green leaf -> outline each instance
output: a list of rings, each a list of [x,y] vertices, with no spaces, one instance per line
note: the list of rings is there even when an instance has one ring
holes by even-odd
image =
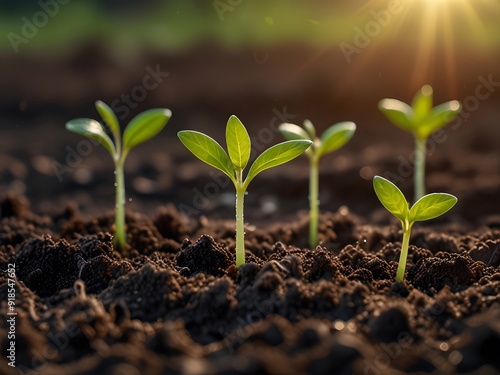
[[[414,132],[414,125],[412,120],[413,116],[413,109],[407,104],[403,102],[396,99],[384,99],[379,102],[379,108],[382,112],[392,123],[406,131]]]
[[[234,167],[229,157],[222,147],[214,140],[210,137],[200,132],[188,130],[178,132],[179,138],[186,148],[194,154],[198,158],[207,164],[223,172],[235,183],[235,172]]]
[[[356,129],[356,125],[352,122],[347,121],[345,122],[341,122],[331,126],[322,134],[321,139],[321,145],[318,151],[318,156],[328,153],[332,152],[340,148],[348,142],[352,137]]]
[[[236,116],[232,115],[227,122],[226,131],[226,142],[229,156],[235,168],[241,170],[245,168],[250,157],[251,151],[251,143],[250,138],[244,126]]]
[[[303,124],[303,125],[310,137],[306,138],[307,139],[314,140],[316,137],[316,130],[313,124],[310,120],[306,119]]]
[[[278,144],[271,147],[265,151],[255,160],[250,169],[247,177],[245,181],[245,189],[252,179],[261,172],[268,169],[285,163],[295,158],[303,153],[312,143],[310,140],[290,140]]]
[[[454,100],[454,101],[447,102],[439,105],[433,108],[427,120],[421,126],[416,129],[417,136],[421,139],[425,139],[429,137],[433,132],[441,128],[450,122],[458,116],[461,110],[461,106],[458,101]]]
[[[375,176],[373,180],[373,184],[375,192],[378,198],[384,207],[392,214],[397,218],[403,222],[407,220],[409,212],[408,203],[405,198],[403,194],[398,187],[388,180],[384,178],[379,176]]]
[[[130,150],[134,147],[150,139],[155,136],[165,127],[171,116],[171,110],[160,108],[158,109],[152,109],[142,112],[131,120],[124,131],[123,142],[124,150]]]
[[[99,100],[94,103],[98,112],[111,131],[113,135],[116,142],[120,140],[121,136],[119,124],[117,117],[113,111],[108,105],[103,102]]]
[[[433,91],[431,85],[424,85],[416,94],[412,103],[413,115],[413,123],[418,127],[429,115],[432,109],[433,99]]]
[[[444,193],[433,193],[424,196],[416,202],[413,206],[410,211],[410,222],[429,220],[440,216],[452,208],[456,204],[458,199],[454,196],[450,194]]]
[[[290,140],[312,140],[310,134],[307,133],[304,129],[297,125],[289,123],[284,123],[280,125],[279,125],[278,129],[285,139]]]
[[[101,123],[97,121],[92,119],[83,118],[79,118],[70,121],[65,124],[66,129],[73,132],[96,140],[100,143],[107,149],[115,160],[116,154],[115,147],[110,137],[106,133]]]

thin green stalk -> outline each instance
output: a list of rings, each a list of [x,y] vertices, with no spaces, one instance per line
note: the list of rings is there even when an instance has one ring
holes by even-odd
[[[239,267],[245,263],[244,229],[244,204],[245,188],[242,182],[242,171],[237,175],[236,198],[236,266]]]
[[[116,166],[116,179],[115,183],[116,189],[115,226],[115,231],[114,246],[120,248],[124,248],[126,242],[125,229],[125,213],[124,209],[125,203],[125,196],[124,173],[123,162],[118,162]]]
[[[426,143],[427,139],[422,139],[416,138],[415,149],[415,159],[414,182],[414,202],[418,201],[421,198],[425,195],[425,185],[424,181],[425,175],[425,167],[426,147]]]
[[[401,251],[396,277],[396,281],[402,282],[404,278],[407,259],[409,243],[411,232],[412,225],[408,223],[403,223],[403,239],[401,247]]]
[[[318,244],[318,231],[319,209],[319,201],[318,197],[319,193],[319,161],[315,158],[311,158],[310,173],[310,180],[309,193],[310,207],[309,230],[309,244],[311,249],[315,249]]]

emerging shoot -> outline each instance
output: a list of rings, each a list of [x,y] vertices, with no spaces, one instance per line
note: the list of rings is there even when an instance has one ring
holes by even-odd
[[[410,207],[403,194],[398,187],[388,180],[379,176],[375,176],[373,180],[373,184],[375,192],[382,205],[402,223],[403,237],[399,262],[396,277],[396,281],[403,281],[405,272],[408,249],[412,226],[415,222],[433,219],[440,216],[449,210],[456,204],[457,200],[455,196],[445,193],[434,193],[426,195],[421,198]]]
[[[310,204],[309,227],[309,244],[311,249],[314,249],[318,244],[319,196],[319,162],[321,157],[325,154],[330,153],[340,148],[348,142],[354,134],[357,126],[352,122],[342,122],[332,125],[324,132],[320,138],[316,136],[316,131],[314,126],[310,120],[304,120],[304,129],[297,125],[288,123],[281,124],[278,129],[284,137],[289,140],[309,140],[313,142],[311,147],[307,149],[306,154],[310,162],[310,177],[309,198]]]
[[[131,120],[126,127],[122,138],[119,125],[118,120],[111,108],[101,101],[96,101],[95,105],[97,110],[104,121],[113,139],[109,136],[104,125],[93,119],[81,118],[75,119],[66,123],[66,129],[76,133],[96,140],[106,148],[111,155],[115,165],[116,185],[116,208],[114,246],[118,248],[123,248],[126,242],[125,225],[125,214],[124,210],[125,202],[124,168],[125,159],[132,148],[150,139],[155,136],[165,127],[171,116],[171,111],[163,108],[147,110],[138,115]]]
[[[460,113],[461,107],[460,103],[455,100],[451,101],[432,107],[433,103],[433,88],[429,85],[424,85],[417,93],[414,98],[411,106],[401,101],[394,99],[384,99],[379,102],[379,108],[382,112],[392,123],[406,131],[412,133],[415,139],[415,156],[414,161],[415,165],[414,176],[414,198],[415,202],[424,196],[425,192],[425,166],[426,144],[428,137],[435,131],[443,127],[450,122]]]
[[[239,119],[234,115],[229,118],[226,128],[226,141],[228,153],[214,140],[210,137],[197,131],[185,130],[178,133],[179,138],[186,148],[202,161],[221,171],[231,179],[236,189],[236,266],[239,267],[245,263],[244,232],[244,196],[249,184],[254,177],[264,170],[283,164],[295,158],[301,154],[311,145],[312,141],[301,140],[287,141],[271,147],[258,156],[251,166],[245,179],[243,176],[243,172],[248,163],[251,152],[251,141],[246,129]]]

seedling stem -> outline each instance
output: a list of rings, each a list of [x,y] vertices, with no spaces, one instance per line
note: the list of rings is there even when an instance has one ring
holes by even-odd
[[[245,189],[242,183],[242,171],[240,171],[238,181],[238,185],[236,189],[236,266],[239,267],[245,263],[245,257],[244,234],[245,236],[244,227],[244,203]]]
[[[422,197],[425,195],[425,170],[426,148],[426,144],[427,138],[422,139],[418,138],[415,138],[415,161],[414,184],[415,188],[414,195],[414,202],[418,201]]]
[[[316,129],[310,120],[305,120],[302,128],[297,125],[289,123],[284,123],[279,126],[279,130],[286,139],[293,140],[308,140],[313,142],[310,148],[306,150],[305,154],[309,158],[310,164],[309,197],[310,208],[309,215],[309,245],[311,249],[315,249],[319,242],[318,235],[319,209],[319,163],[322,156],[327,153],[330,153],[340,148],[351,139],[356,129],[356,125],[352,122],[341,122],[331,126],[319,137],[316,136]]]
[[[403,225],[403,237],[400,256],[397,271],[396,277],[396,281],[402,282],[404,278],[407,259],[409,244],[411,233],[412,226],[406,221]]]
[[[136,146],[148,140],[156,135],[164,128],[171,116],[171,111],[167,109],[154,109],[143,112],[132,119],[126,127],[122,138],[119,125],[118,120],[111,108],[101,101],[95,103],[97,110],[103,119],[106,126],[93,119],[81,118],[70,121],[66,124],[66,128],[71,131],[96,140],[107,149],[113,159],[115,166],[115,182],[116,192],[115,215],[115,227],[114,246],[119,249],[123,249],[126,243],[125,224],[125,199],[124,166],[125,160],[130,150]]]
[[[115,179],[116,193],[115,225],[114,247],[123,248],[126,242],[125,227],[125,188],[124,175],[123,160],[120,160],[116,166],[116,175]]]
[[[453,207],[457,203],[457,198],[452,195],[444,193],[434,193],[426,195],[421,198],[415,203],[411,207],[398,187],[388,180],[379,176],[375,176],[373,180],[373,187],[378,198],[384,207],[401,222],[403,234],[400,257],[396,275],[396,281],[402,282],[404,279],[410,236],[412,227],[415,222],[433,219],[443,214]]]
[[[309,231],[309,243],[312,248],[318,245],[318,233],[319,211],[319,158],[309,154],[310,164],[309,198],[310,208]]]
[[[437,130],[443,127],[454,119],[460,113],[461,107],[460,103],[455,100],[444,103],[433,107],[433,88],[429,85],[424,85],[416,94],[411,105],[395,99],[386,98],[379,102],[379,108],[392,123],[406,131],[412,133],[415,139],[414,174],[414,202],[416,202],[425,195],[425,171],[426,143],[429,136]]]
[[[254,161],[249,170],[247,176],[243,179],[243,172],[248,163],[251,152],[251,141],[246,129],[239,119],[233,115],[229,119],[226,126],[226,136],[227,152],[213,139],[202,133],[189,130],[179,131],[178,137],[187,149],[204,162],[218,169],[228,176],[234,184],[236,195],[236,264],[237,268],[245,263],[244,226],[244,198],[249,184],[257,174],[268,169],[287,162],[302,154],[313,143],[308,140],[297,140],[280,143],[266,150]]]

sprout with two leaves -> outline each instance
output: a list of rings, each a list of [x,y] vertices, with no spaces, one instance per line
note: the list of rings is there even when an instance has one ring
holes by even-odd
[[[415,222],[428,220],[436,218],[440,216],[449,210],[456,204],[457,200],[455,196],[445,193],[433,193],[426,195],[421,198],[410,208],[409,204],[398,187],[388,180],[379,176],[375,176],[373,180],[373,184],[376,195],[384,207],[402,223],[403,237],[401,248],[401,252],[396,277],[396,281],[402,282],[404,278],[410,237],[412,227]]]
[[[214,140],[210,137],[197,131],[185,130],[178,133],[179,138],[186,148],[202,161],[226,174],[234,184],[236,191],[236,266],[239,267],[245,263],[244,233],[244,196],[249,184],[260,172],[285,163],[295,158],[301,154],[311,145],[312,141],[298,140],[283,142],[271,147],[258,156],[251,166],[246,177],[243,177],[243,172],[249,161],[251,152],[251,141],[246,129],[238,118],[234,115],[229,118],[226,128],[226,141],[228,153]]]
[[[304,120],[304,128],[294,124],[286,123],[280,125],[279,130],[284,137],[289,140],[309,140],[313,142],[311,147],[307,149],[306,154],[310,161],[309,198],[310,203],[309,226],[309,244],[312,250],[318,245],[319,195],[319,162],[321,157],[325,154],[330,153],[344,146],[351,138],[354,134],[356,127],[355,123],[347,121],[338,123],[331,126],[324,132],[320,138],[316,136],[316,131],[314,126],[310,120]]]
[[[415,139],[415,157],[414,162],[415,166],[414,177],[414,198],[415,202],[425,195],[425,166],[426,144],[428,137],[435,131],[443,127],[450,122],[460,113],[461,107],[460,103],[455,100],[444,103],[437,106],[433,107],[433,88],[429,85],[424,85],[417,93],[414,98],[411,106],[401,101],[394,99],[384,99],[379,102],[379,108],[383,113],[392,123],[406,131],[411,132]]]
[[[66,123],[66,129],[76,133],[96,140],[106,148],[111,155],[115,164],[116,208],[114,245],[118,248],[124,248],[126,243],[125,224],[125,214],[124,210],[125,204],[124,165],[127,156],[131,149],[155,136],[165,127],[171,116],[171,111],[163,108],[153,109],[145,111],[133,118],[128,124],[123,134],[123,141],[121,134],[118,119],[110,107],[101,101],[97,101],[95,104],[97,110],[103,119],[109,130],[113,139],[111,139],[103,125],[96,120],[85,118],[80,118],[72,120]]]

